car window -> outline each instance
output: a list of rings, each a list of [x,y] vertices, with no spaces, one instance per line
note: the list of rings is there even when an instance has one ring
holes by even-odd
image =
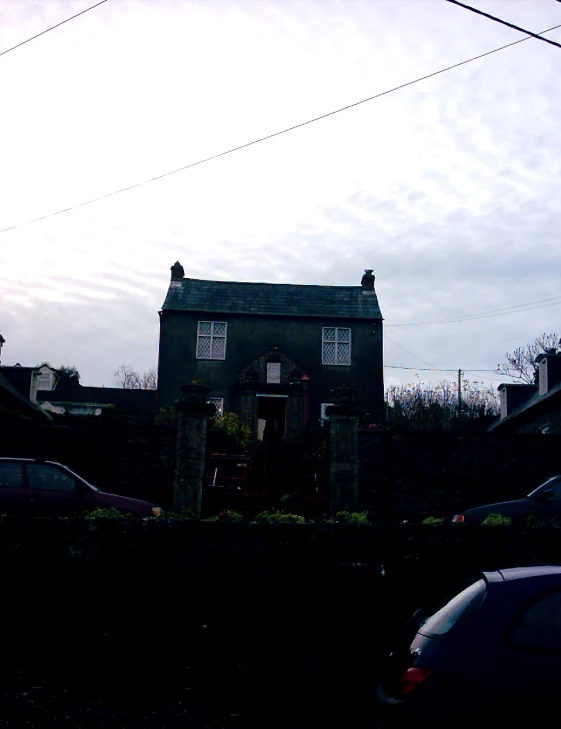
[[[449,601],[440,609],[425,621],[419,629],[422,634],[436,636],[443,635],[450,631],[452,627],[458,624],[461,619],[474,612],[480,605],[486,593],[486,585],[485,580],[480,579],[459,593]]]
[[[22,470],[21,463],[0,462],[0,487],[13,488],[22,488]]]
[[[518,615],[507,636],[507,643],[510,647],[534,651],[557,652],[561,651],[561,590],[555,590],[537,598]]]
[[[42,464],[27,464],[27,477],[28,485],[30,489],[55,491],[76,493],[76,483],[74,479],[63,471],[53,466]]]
[[[561,499],[561,480],[557,475],[548,479],[544,482],[528,495],[528,497],[536,496],[541,493],[545,490],[551,489],[554,493],[554,499]]]

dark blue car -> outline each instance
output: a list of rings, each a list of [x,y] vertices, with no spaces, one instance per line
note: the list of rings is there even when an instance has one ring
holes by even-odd
[[[483,573],[429,617],[417,611],[411,625],[412,641],[391,654],[382,681],[377,687],[378,727],[400,727],[475,726],[490,721],[497,726],[543,727],[561,723],[561,565],[514,568]]]

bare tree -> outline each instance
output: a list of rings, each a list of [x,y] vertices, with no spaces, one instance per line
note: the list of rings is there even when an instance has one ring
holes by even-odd
[[[537,367],[534,361],[538,355],[547,351],[552,350],[556,351],[561,344],[561,339],[557,333],[544,333],[531,343],[513,350],[514,352],[505,354],[506,362],[497,366],[496,373],[517,379],[528,384],[535,384],[537,377]]]
[[[131,366],[124,363],[123,362],[114,373],[115,378],[118,386],[124,389],[142,389],[141,379],[137,372],[133,370]]]
[[[152,390],[157,390],[157,374],[156,369],[152,368],[143,373],[141,377],[141,385],[143,389]]]
[[[414,383],[387,388],[385,397],[387,417],[397,426],[420,430],[461,428],[484,418],[498,415],[498,403],[497,394],[494,388],[486,386],[482,382],[463,380],[462,385],[462,407],[459,413],[459,401],[457,388],[454,383],[443,381],[436,384],[428,384],[418,381]]]
[[[114,373],[115,378],[119,387],[126,389],[138,389],[157,390],[157,371],[153,368],[147,370],[141,375],[129,365],[123,363]]]

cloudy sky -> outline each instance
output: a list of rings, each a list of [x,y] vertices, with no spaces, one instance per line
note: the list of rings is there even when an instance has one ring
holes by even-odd
[[[507,352],[545,332],[561,331],[561,265],[559,184],[561,180],[561,49],[532,39],[277,137],[69,212],[52,214],[190,164],[417,79],[524,37],[519,33],[441,0],[108,0],[100,6],[0,57],[0,229],[0,267],[0,332],[6,340],[1,363],[76,365],[86,385],[114,385],[114,370],[124,361],[141,371],[157,365],[158,314],[168,286],[170,267],[177,258],[191,277],[215,279],[358,286],[364,268],[373,268],[385,325],[386,384],[412,381],[417,368],[467,369],[467,377],[497,386],[500,376],[468,371],[495,368]],[[0,53],[94,4],[95,0],[3,0],[0,6]],[[550,0],[470,0],[474,6],[537,33],[561,23],[561,3]],[[454,372],[418,371],[424,381],[455,377]],[[481,314],[468,320],[418,324]],[[547,35],[561,43],[561,28]]]

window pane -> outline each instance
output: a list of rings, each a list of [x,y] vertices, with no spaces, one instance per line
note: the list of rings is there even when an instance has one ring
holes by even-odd
[[[338,336],[338,341],[341,342],[350,342],[350,329],[340,328],[337,330]]]
[[[545,596],[535,602],[522,614],[512,630],[509,641],[512,646],[520,648],[557,651],[561,650],[561,592],[557,591]]]
[[[6,487],[7,488],[22,488],[22,471],[21,464],[15,463],[4,462],[0,464],[0,488]]]
[[[218,337],[212,339],[212,346],[211,359],[224,359],[225,355],[225,346],[226,340],[222,337]]]
[[[211,337],[207,337],[199,336],[197,344],[197,358],[210,358],[211,346]]]
[[[335,341],[335,332],[336,332],[335,328],[324,328],[323,331],[323,337],[324,341]]]
[[[211,333],[211,329],[212,323],[210,322],[199,322],[199,326],[198,330],[199,334],[204,335],[210,335]]]
[[[213,334],[216,336],[225,336],[226,332],[226,324],[222,322],[214,322],[213,325]]]
[[[223,415],[223,398],[210,397],[209,401],[210,403],[215,405],[216,409],[216,416],[219,417]]]
[[[443,635],[449,631],[464,615],[477,609],[481,603],[486,593],[486,584],[484,580],[480,579],[457,595],[433,615],[419,628],[419,632],[425,635]]]
[[[323,364],[335,364],[335,343],[325,342],[323,346]]]
[[[67,474],[55,467],[37,464],[27,464],[27,470],[28,484],[30,489],[70,492],[75,492],[75,480]]]
[[[338,347],[337,360],[337,364],[350,364],[350,344],[346,343],[339,343]]]

